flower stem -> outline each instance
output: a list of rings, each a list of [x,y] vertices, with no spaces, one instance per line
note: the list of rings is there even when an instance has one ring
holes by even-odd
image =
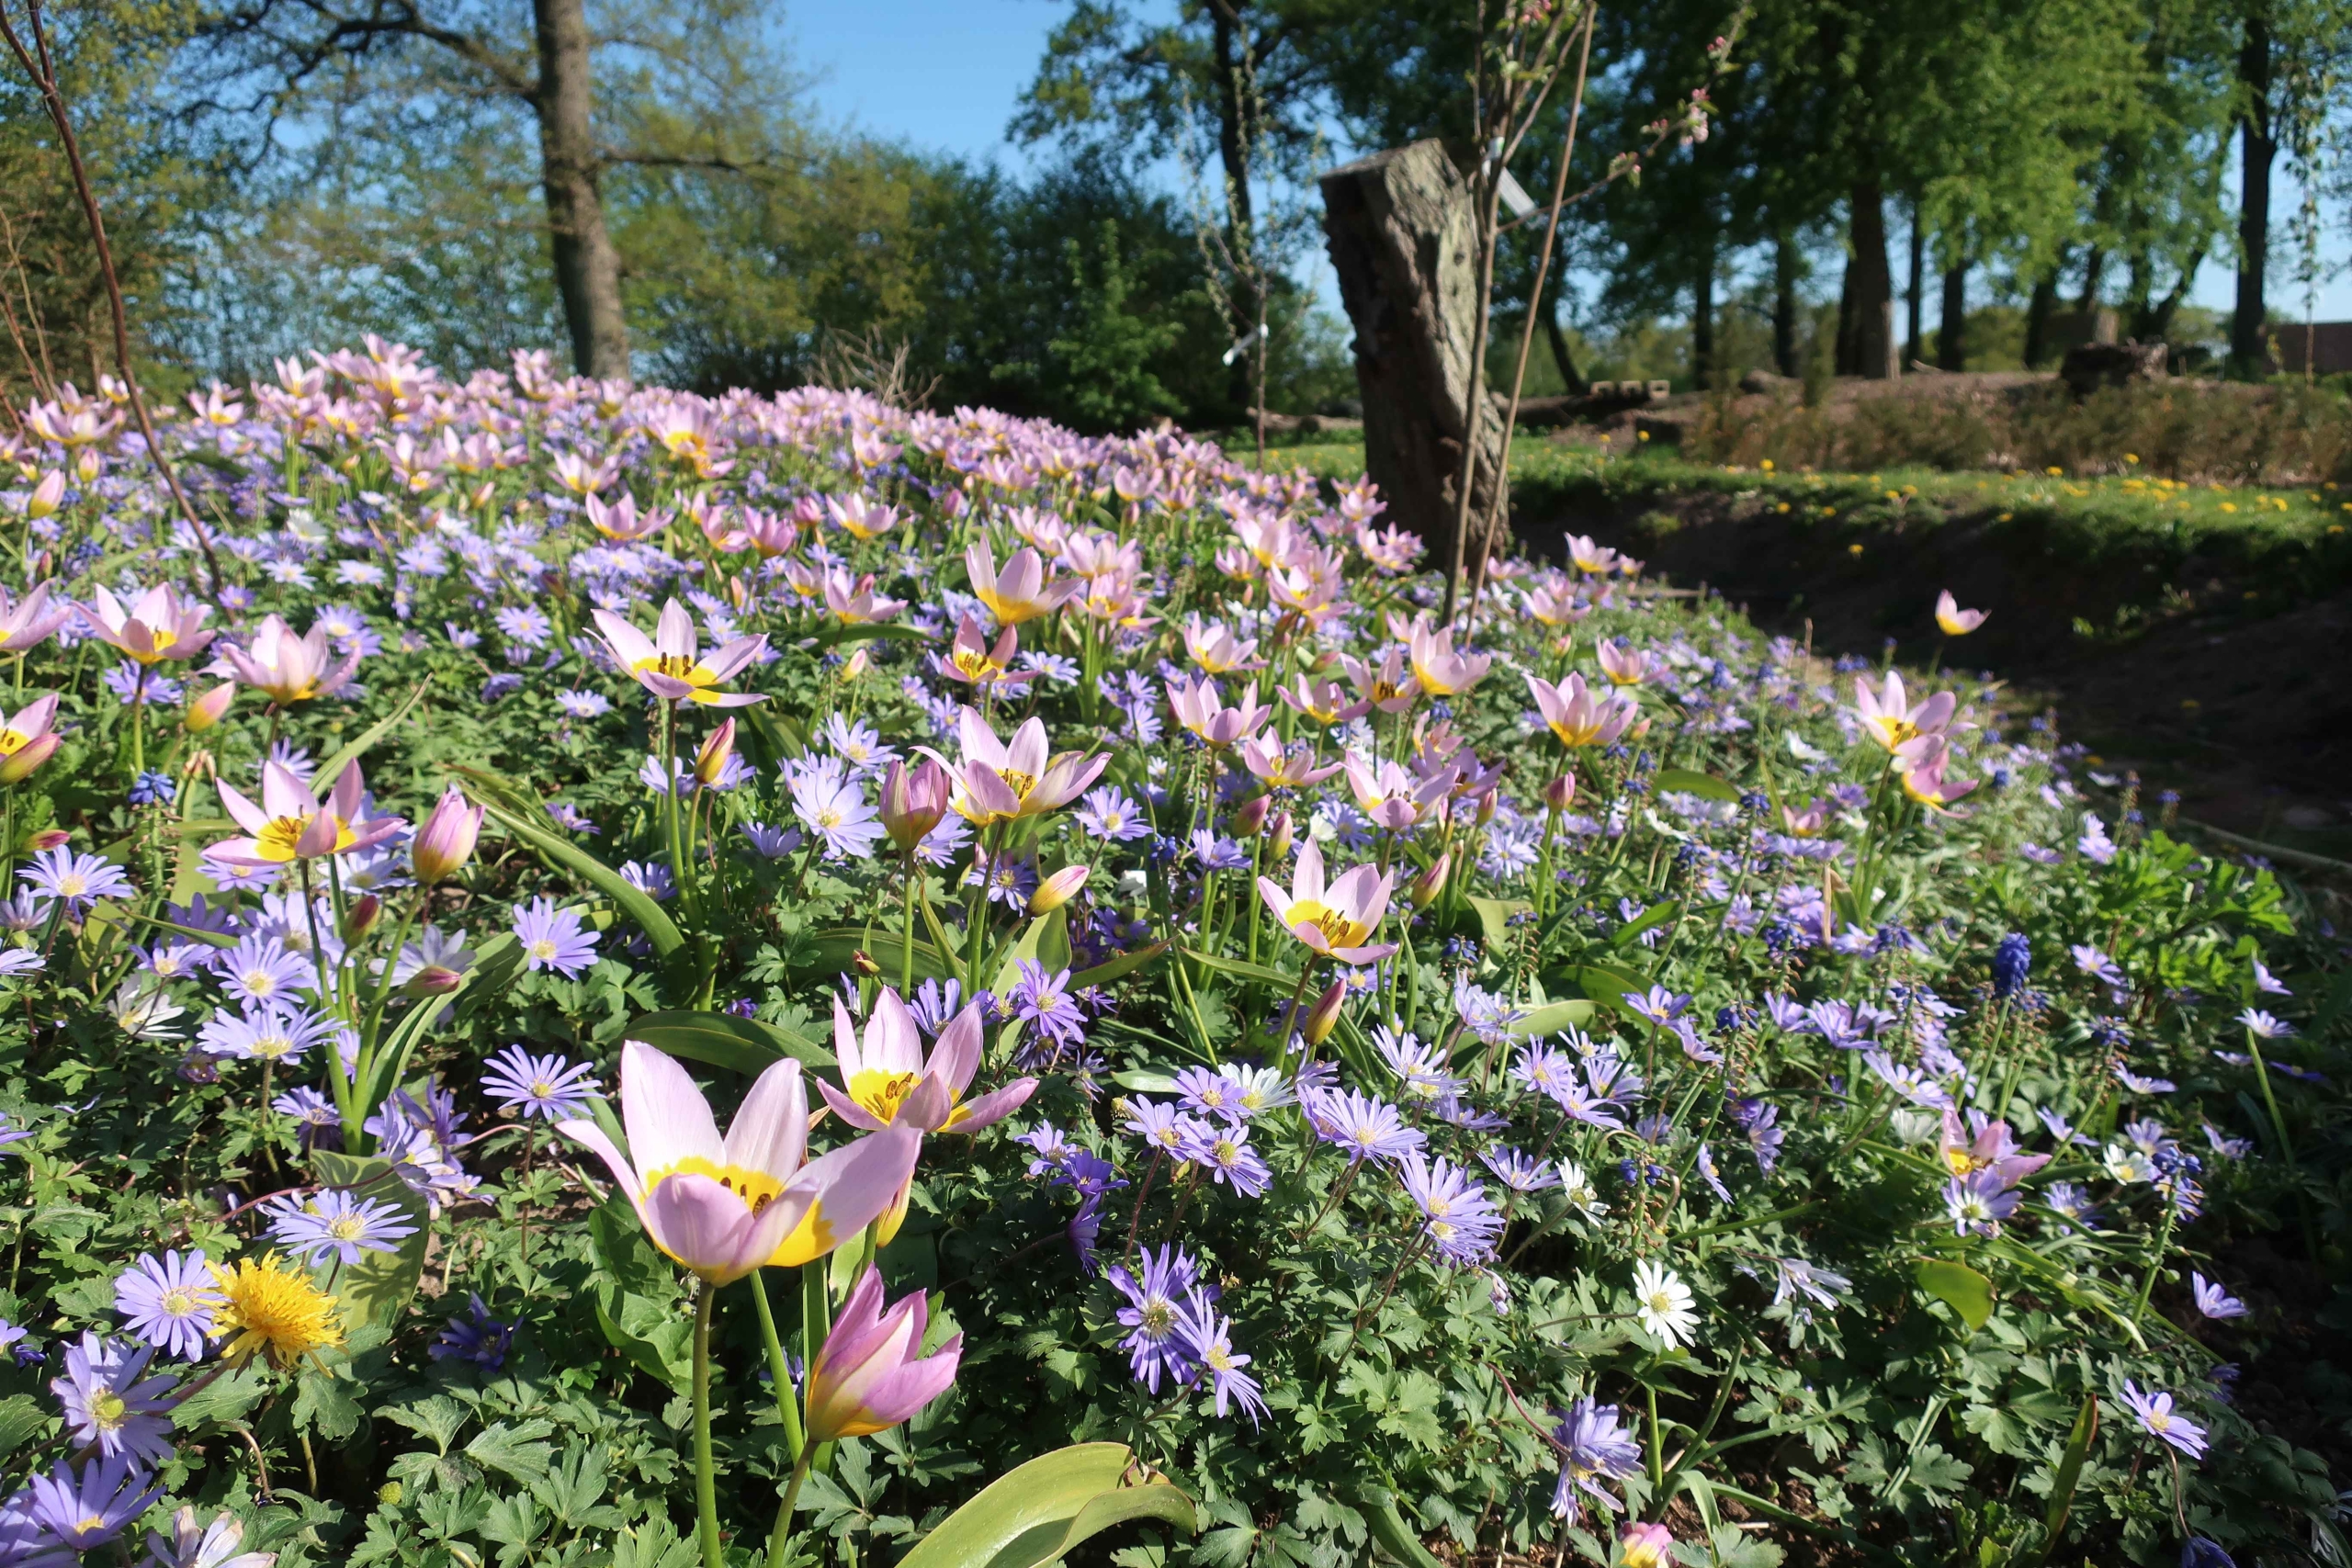
[[[726,1568],[718,1519],[709,1392],[712,1314],[715,1287],[707,1280],[700,1284],[696,1297],[692,1345],[692,1388],[698,1538],[704,1568]]]
[[[783,1568],[787,1560],[791,1536],[791,1524],[798,1495],[810,1469],[810,1454],[804,1452],[795,1465],[781,1501],[768,1551],[768,1568]]]
[[[804,1456],[806,1442],[795,1387],[768,1300],[762,1271],[754,1270],[751,1277],[754,1302],[767,1356],[780,1420],[786,1431],[788,1447],[797,1461]]]

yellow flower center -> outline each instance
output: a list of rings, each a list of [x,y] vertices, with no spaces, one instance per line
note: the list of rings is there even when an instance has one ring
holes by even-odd
[[[1035,787],[1038,781],[1035,775],[1015,770],[998,770],[999,775],[1016,796],[1024,799]]]
[[[632,669],[641,671],[650,671],[699,687],[712,684],[718,678],[707,667],[700,664],[692,656],[669,653],[662,653],[635,662]]]
[[[742,1200],[755,1215],[782,1192],[782,1183],[766,1172],[731,1165],[720,1165],[699,1156],[690,1156],[675,1165],[649,1174],[645,1183],[648,1199],[664,1179],[682,1175],[699,1175],[714,1180]]]
[[[105,1389],[92,1397],[86,1406],[94,1427],[100,1431],[111,1431],[123,1426],[128,1405],[119,1393],[111,1389]]]
[[[289,863],[299,858],[297,852],[299,843],[312,819],[295,816],[281,816],[270,819],[255,836],[258,852],[265,860],[276,863]],[[348,824],[339,818],[334,818],[336,831],[334,843],[328,852],[342,853],[356,841]]]
[[[184,1286],[175,1288],[164,1293],[161,1302],[162,1311],[169,1316],[177,1317],[189,1315],[198,1309],[197,1292]]]
[[[1353,919],[1345,912],[1315,900],[1302,900],[1292,905],[1285,922],[1294,929],[1302,924],[1311,925],[1322,933],[1332,947],[1358,946],[1370,930],[1369,925]]]
[[[0,756],[13,755],[29,742],[31,738],[13,728],[0,730]]]
[[[951,654],[950,661],[959,672],[970,679],[977,681],[1004,668],[989,658],[986,650],[964,649],[956,650]]]
[[[894,1122],[898,1112],[921,1081],[921,1075],[913,1072],[887,1072],[869,1068],[853,1075],[847,1086],[850,1097],[878,1120],[887,1123]]]

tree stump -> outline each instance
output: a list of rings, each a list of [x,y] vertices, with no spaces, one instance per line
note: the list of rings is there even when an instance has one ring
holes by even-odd
[[[2103,388],[2118,388],[2135,382],[2160,380],[2165,375],[2169,346],[2162,341],[2143,344],[2133,339],[2120,344],[2094,343],[2075,345],[2065,354],[2059,377],[2077,398],[2084,398]]]
[[[1478,311],[1475,218],[1470,189],[1438,140],[1430,140],[1380,152],[1332,171],[1320,178],[1328,245],[1354,333],[1352,348],[1363,400],[1367,474],[1379,487],[1393,524],[1419,535],[1429,551],[1426,562],[1442,567],[1451,562],[1464,444],[1473,427],[1473,341]],[[1475,567],[1484,520],[1490,513],[1501,518],[1499,535],[1508,536],[1507,480],[1500,471],[1504,418],[1488,393],[1476,398],[1479,464],[1473,488],[1468,564]]]

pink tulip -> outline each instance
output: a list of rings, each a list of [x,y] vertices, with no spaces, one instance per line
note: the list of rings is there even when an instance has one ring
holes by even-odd
[[[910,773],[901,761],[893,758],[885,779],[876,814],[899,852],[909,852],[936,827],[948,807],[949,775],[936,761],[925,760]]]
[[[184,726],[190,733],[199,733],[216,726],[225,715],[233,700],[237,687],[235,682],[221,682],[188,704],[184,718]]]
[[[1656,670],[1651,655],[1646,650],[1635,650],[1620,640],[1601,641],[1595,652],[1603,672],[1612,683],[1620,686],[1640,684]]]
[[[326,626],[315,621],[308,633],[297,637],[287,622],[274,613],[265,619],[248,649],[226,648],[224,656],[240,679],[266,694],[281,706],[331,695],[346,684],[356,672],[360,653],[356,646],[336,663],[331,663],[333,649]]]
[[[62,738],[51,728],[59,699],[53,693],[40,698],[8,718],[0,730],[0,784],[13,784],[28,776],[59,750]]]
[[[718,684],[752,662],[767,646],[764,635],[737,638],[714,650],[707,662],[701,658],[692,617],[673,597],[666,603],[658,621],[655,637],[649,638],[624,618],[599,608],[594,614],[607,649],[624,671],[659,698],[727,707],[746,705],[765,700],[761,694],[719,692]]]
[[[1391,893],[1392,878],[1369,865],[1354,867],[1327,887],[1322,852],[1311,836],[1300,849],[1292,888],[1286,891],[1270,876],[1258,878],[1261,896],[1282,925],[1313,952],[1353,964],[1372,964],[1397,951],[1396,944],[1370,944],[1368,941],[1385,911]]]
[[[44,476],[33,489],[28,501],[27,516],[33,520],[41,520],[55,513],[62,506],[65,485],[65,474],[61,470],[53,470]]]
[[[948,805],[978,827],[1044,814],[1061,807],[1082,793],[1108,767],[1108,757],[1087,758],[1074,752],[1048,754],[1046,734],[1042,719],[1029,717],[1008,742],[999,739],[979,714],[967,706],[960,711],[957,733],[964,760],[955,764],[926,748],[922,753],[943,766],[956,782]]]
[[[366,805],[361,770],[356,762],[345,766],[325,803],[282,764],[272,759],[263,765],[263,801],[259,806],[224,782],[216,780],[216,788],[228,813],[247,834],[213,844],[204,852],[207,857],[234,865],[267,866],[364,850],[394,837],[405,824],[390,815],[361,818]]]
[[[1027,912],[1034,917],[1046,914],[1069,902],[1084,886],[1090,873],[1089,864],[1080,863],[1065,867],[1044,880],[1028,900]]]
[[[1222,749],[1252,736],[1272,713],[1271,707],[1259,704],[1257,686],[1253,681],[1238,705],[1226,707],[1215,680],[1204,676],[1195,683],[1178,674],[1165,682],[1170,705],[1180,724],[1213,748]]]
[[[1979,628],[1988,617],[1989,611],[1961,609],[1950,590],[1940,592],[1935,609],[1935,617],[1939,627],[1947,637],[1965,636]]]
[[[5,589],[0,589],[0,651],[20,652],[42,643],[76,611],[70,603],[52,609],[49,604],[50,584],[45,581],[36,584],[22,600],[11,602]]]
[[[1425,614],[1415,620],[1408,645],[1414,673],[1422,692],[1439,698],[1462,693],[1481,680],[1492,665],[1493,655],[1457,653],[1453,648],[1451,628],[1432,628]]]
[[[413,839],[411,851],[413,870],[420,884],[430,887],[463,868],[472,856],[486,807],[470,805],[458,788],[452,784],[438,800]]]
[[[1254,659],[1258,645],[1257,638],[1239,638],[1230,628],[1219,623],[1204,623],[1196,614],[1188,620],[1183,636],[1189,656],[1206,674],[1215,675],[1257,668],[1262,661]]]
[[[1888,670],[1882,687],[1874,692],[1865,677],[1856,676],[1857,705],[1855,712],[1865,730],[1879,746],[1891,752],[1914,738],[1943,732],[1951,724],[1958,704],[1952,693],[1940,693],[1921,704],[1910,705],[1900,673]]]
[[[630,1152],[626,1157],[594,1122],[576,1119],[559,1123],[558,1130],[602,1157],[658,1249],[712,1286],[726,1285],[764,1266],[789,1267],[824,1257],[873,1224],[913,1169],[922,1137],[913,1128],[889,1128],[810,1161],[806,1159],[808,1114],[800,1063],[787,1058],[770,1066],[757,1079],[723,1138],[704,1094],[681,1065],[647,1043],[625,1041],[620,1071],[622,1115]]]
[[[1624,735],[1638,715],[1638,708],[1629,696],[1597,697],[1589,691],[1580,674],[1571,673],[1559,687],[1530,675],[1526,683],[1544,720],[1564,745],[1572,748],[1609,744]]]
[[[1369,705],[1385,713],[1399,713],[1410,708],[1423,692],[1419,679],[1404,673],[1405,651],[1400,647],[1390,646],[1382,662],[1376,665],[1347,656],[1341,658],[1341,667]]]
[[[95,604],[78,606],[82,615],[100,637],[142,665],[190,658],[210,643],[215,634],[200,626],[210,611],[208,605],[184,603],[171,585],[164,583],[148,591],[137,600],[135,608],[126,608],[103,586],[95,591]]]
[[[1351,752],[1345,758],[1344,768],[1351,791],[1358,806],[1375,825],[1394,831],[1413,826],[1433,812],[1449,795],[1455,776],[1450,769],[1430,779],[1419,779],[1393,760],[1371,761]]]
[[[883,1311],[884,1290],[879,1269],[870,1265],[849,1295],[811,1366],[808,1380],[807,1438],[811,1444],[875,1434],[905,1421],[953,1385],[960,1360],[962,1334],[953,1335],[928,1357],[920,1354],[927,1322],[925,1295],[918,1289]]]
[[[993,614],[1000,626],[1008,628],[1026,621],[1052,614],[1082,590],[1083,585],[1077,578],[1054,578],[1035,549],[1024,547],[1015,553],[1000,574],[988,543],[980,540],[966,551],[966,562],[972,592]]]

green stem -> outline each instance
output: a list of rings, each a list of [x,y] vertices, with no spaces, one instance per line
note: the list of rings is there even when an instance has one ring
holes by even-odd
[[[800,1417],[799,1404],[765,1289],[763,1271],[756,1270],[750,1276],[755,1305],[770,1370],[780,1421],[785,1427],[789,1450],[797,1461],[802,1457],[807,1444]]]
[[[922,875],[910,851],[905,858],[904,912],[900,969],[900,993],[902,999],[912,992],[912,947],[915,937],[915,909],[917,892]]]
[[[772,1533],[768,1554],[769,1568],[783,1568],[788,1559],[791,1536],[791,1524],[798,1495],[810,1469],[810,1454],[804,1453],[795,1464],[780,1504],[776,1521]]]
[[[692,1388],[698,1536],[704,1568],[726,1568],[718,1518],[709,1392],[712,1314],[715,1287],[706,1280],[698,1286],[694,1320]]]

